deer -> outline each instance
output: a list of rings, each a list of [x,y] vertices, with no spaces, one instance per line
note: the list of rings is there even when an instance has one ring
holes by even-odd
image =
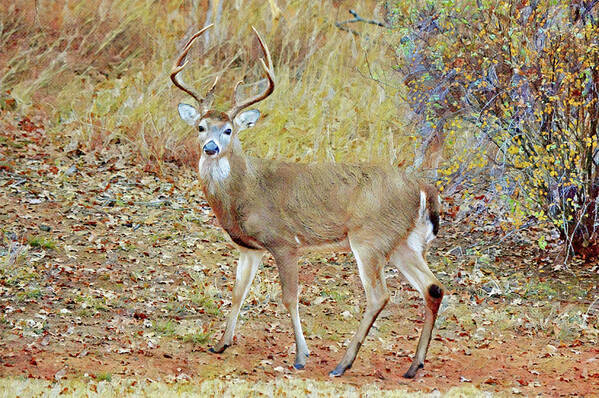
[[[203,97],[183,82],[179,74],[187,64],[186,57],[195,40],[213,25],[209,25],[194,34],[188,41],[176,60],[170,76],[175,86],[196,100],[198,107],[183,103],[178,104],[178,112],[182,120],[197,130],[197,142],[201,149],[198,172],[201,188],[218,221],[240,252],[235,274],[231,308],[222,337],[209,352],[222,353],[233,344],[238,315],[265,253],[269,253],[273,258],[279,273],[283,304],[290,316],[295,338],[296,355],[293,367],[304,370],[310,353],[302,329],[298,306],[298,259],[304,253],[335,251],[353,253],[366,297],[366,307],[358,328],[338,365],[328,374],[332,377],[342,376],[351,367],[372,325],[389,300],[384,269],[387,263],[393,264],[422,296],[426,305],[424,323],[413,360],[404,377],[413,378],[424,363],[434,326],[445,289],[428,267],[425,256],[430,243],[438,234],[440,219],[440,197],[434,186],[400,169],[364,163],[353,164],[323,163],[302,164],[251,157],[243,152],[239,136],[240,132],[254,126],[260,117],[259,110],[247,108],[263,100],[273,93],[275,85],[274,68],[269,50],[256,29],[252,27],[264,56],[259,60],[265,76],[260,92],[243,99],[239,91],[241,81],[235,85],[232,107],[224,112],[213,108],[214,91],[222,71]]]

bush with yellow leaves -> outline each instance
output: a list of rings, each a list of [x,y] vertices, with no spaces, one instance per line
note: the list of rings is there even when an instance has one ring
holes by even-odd
[[[502,191],[499,196],[519,204],[521,220],[528,218],[551,222],[559,231],[567,253],[575,253],[587,258],[596,258],[599,254],[599,221],[598,206],[599,184],[599,13],[594,1],[508,1],[456,0],[430,4],[417,10],[398,2],[395,14],[395,25],[404,33],[398,45],[399,65],[412,109],[421,117],[421,129],[433,130],[451,143],[456,135],[473,134],[472,145],[463,149],[464,159],[450,158],[439,171],[441,184],[446,186],[466,180],[474,168],[494,167],[495,171],[490,189]]]

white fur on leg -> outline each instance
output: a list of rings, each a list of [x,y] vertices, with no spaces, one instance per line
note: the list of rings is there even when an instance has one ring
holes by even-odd
[[[419,219],[424,219],[426,215],[426,194],[424,191],[420,191],[420,200],[419,215]]]
[[[420,201],[419,216],[413,229],[409,234],[407,238],[407,245],[413,250],[418,253],[422,253],[425,248],[435,237],[433,233],[433,225],[428,216],[426,204],[426,193],[422,190],[420,193]]]
[[[225,333],[225,339],[233,340],[235,330],[240,309],[249,291],[259,265],[264,253],[262,252],[240,248],[240,256],[236,271],[236,277],[234,291],[234,295],[240,293],[240,297],[237,297],[238,301],[233,297],[232,309],[227,322],[227,327]]]

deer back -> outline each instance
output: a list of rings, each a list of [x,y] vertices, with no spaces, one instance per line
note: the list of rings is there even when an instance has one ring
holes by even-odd
[[[211,192],[205,190],[206,197],[223,227],[238,244],[240,239],[244,245],[253,248],[264,248],[284,246],[300,248],[333,245],[346,246],[348,232],[359,230],[390,249],[414,227],[419,211],[421,184],[418,180],[399,171],[368,165],[354,165],[330,163],[322,164],[299,164],[237,156],[229,158],[231,165],[230,177]]]

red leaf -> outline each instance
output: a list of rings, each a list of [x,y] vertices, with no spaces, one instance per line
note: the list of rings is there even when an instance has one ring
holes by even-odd
[[[486,384],[499,384],[499,383],[498,379],[491,377],[490,377],[485,381],[483,382]]]
[[[139,312],[135,312],[134,314],[134,318],[137,319],[147,319],[148,317],[148,315],[144,313]]]

